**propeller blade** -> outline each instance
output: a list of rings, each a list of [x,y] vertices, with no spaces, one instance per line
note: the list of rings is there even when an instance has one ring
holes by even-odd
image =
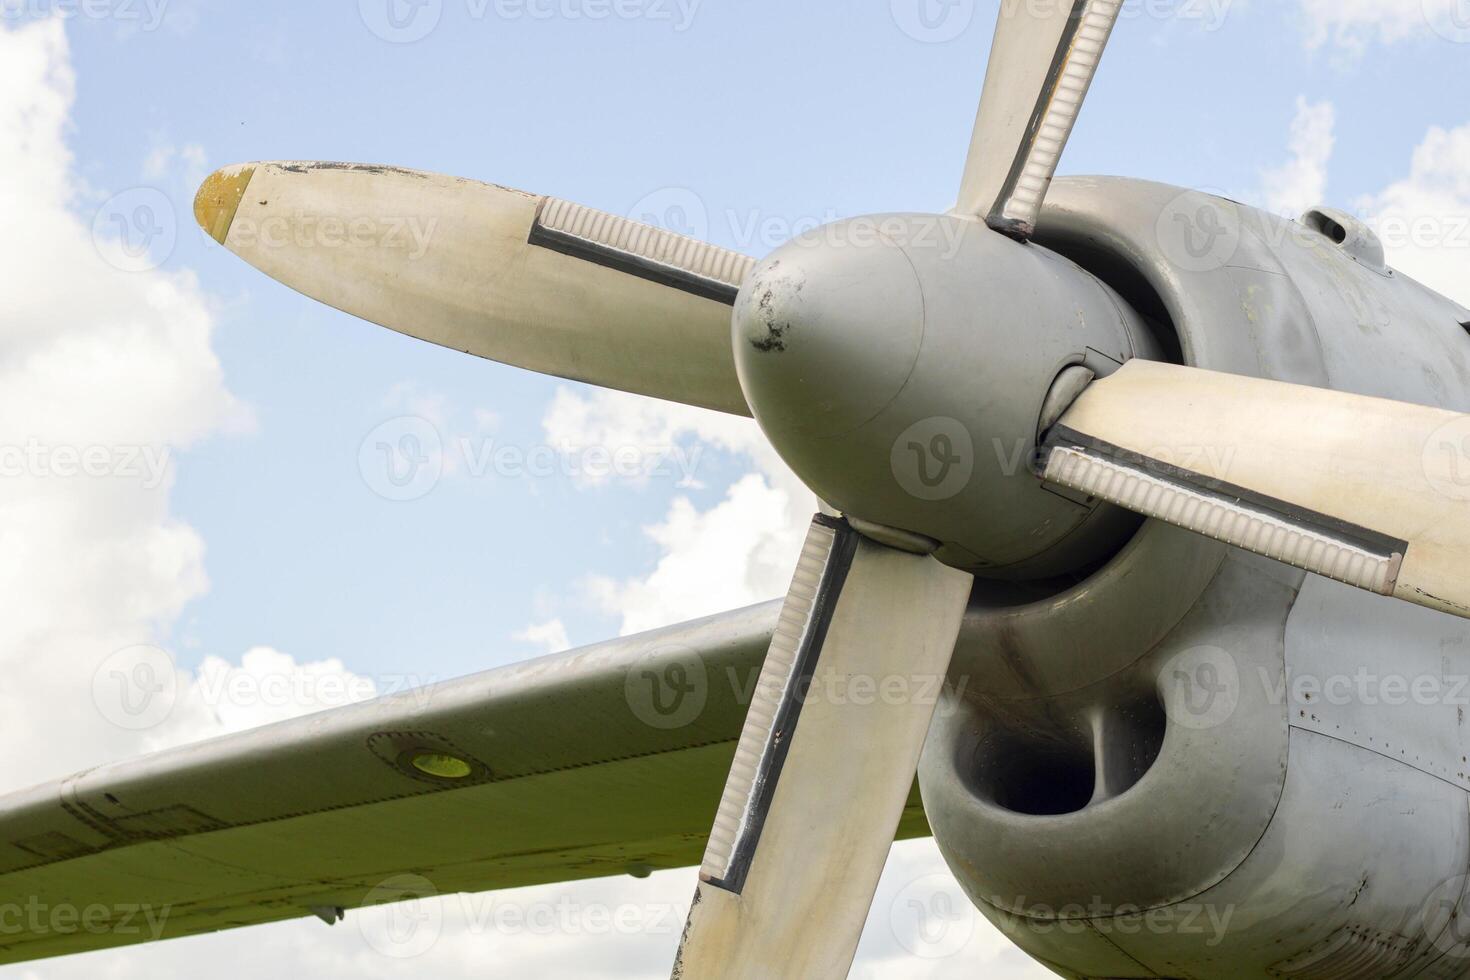
[[[205,181],[196,200],[196,218],[215,239],[268,275],[333,307],[408,335],[461,351],[546,374],[741,415],[750,415],[736,377],[730,335],[731,305],[755,261],[734,252],[579,205],[467,180],[383,167],[327,163],[260,163],[222,170]]]
[[[927,557],[896,551],[864,538],[843,521],[819,516],[813,523],[759,681],[707,850],[694,903],[673,974],[678,980],[768,980],[779,977],[825,980],[846,977],[905,804],[966,607],[973,578]]]
[[[1047,436],[1043,479],[1332,579],[1467,618],[1470,610],[1470,416],[1417,405],[1139,360],[1087,388]]]
[[[1003,0],[957,211],[985,218],[990,227],[1018,238],[1029,238],[1122,7],[1121,0],[1057,0],[1049,3]]]

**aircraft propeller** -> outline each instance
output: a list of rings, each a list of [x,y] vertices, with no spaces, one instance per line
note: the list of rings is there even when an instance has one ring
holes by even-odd
[[[196,217],[216,239],[267,274],[329,305],[417,338],[539,372],[755,418],[808,484],[858,477],[844,463],[813,479],[809,450],[836,444],[898,400],[935,313],[901,244],[799,254],[790,247],[763,261],[564,201],[463,180],[387,168],[323,163],[262,163],[221,170],[200,189]],[[980,561],[959,561],[868,482],[851,499],[874,501],[814,521],[754,698],[714,827],[674,974],[685,979],[794,977],[816,980],[847,975],[936,705],[918,698],[839,695],[853,681],[945,675]],[[1063,487],[1361,587],[1470,618],[1470,529],[1461,504],[1433,488],[1456,477],[1421,461],[1420,449],[1462,417],[1426,408],[1137,360],[1103,374],[1072,365],[1050,390],[1029,393],[1047,418],[998,436],[1039,442],[1040,471],[1015,478]],[[1021,283],[992,270],[995,291],[1075,289],[1103,295],[1096,283],[1027,242],[1120,10],[1117,0],[1030,3],[1004,0],[959,201],[951,216],[1002,269],[1057,278]],[[1227,475],[1177,465],[1178,446],[1235,446]],[[980,378],[975,390],[1005,391],[1015,378]],[[966,519],[1007,521],[1004,506]]]

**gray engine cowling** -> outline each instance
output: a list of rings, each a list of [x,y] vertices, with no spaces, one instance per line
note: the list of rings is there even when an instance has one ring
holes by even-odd
[[[1454,978],[1470,976],[1470,914],[1470,733],[1470,628],[1460,620],[1359,593],[1149,522],[1110,562],[1081,582],[1039,592],[981,580],[920,771],[925,805],[939,845],[970,898],[1021,947],[1062,975],[1091,978]],[[1401,276],[1362,263],[1309,223],[1298,225],[1193,192],[1130,181],[1078,179],[1058,181],[1037,237],[1102,278],[1149,323],[1178,333],[1177,359],[1200,367],[1470,409],[1470,355],[1457,306]],[[1195,255],[1209,228],[1232,236],[1214,255]]]

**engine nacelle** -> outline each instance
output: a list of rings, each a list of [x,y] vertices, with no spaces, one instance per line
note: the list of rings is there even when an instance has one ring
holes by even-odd
[[[1080,978],[1457,978],[1470,976],[1470,725],[1470,623],[1314,578],[1150,522],[1101,569],[1080,583],[1040,596],[981,579],[920,774],[926,809],[940,847],[968,895],[1018,944],[1062,975]],[[1460,326],[1466,312],[1411,281],[1366,263],[1318,231],[1198,194],[1132,181],[1059,180],[1037,237],[1108,281],[1144,321],[1178,331],[1177,357],[1195,366],[1470,410],[1470,344]],[[1204,229],[1227,229],[1233,239],[1203,257]]]

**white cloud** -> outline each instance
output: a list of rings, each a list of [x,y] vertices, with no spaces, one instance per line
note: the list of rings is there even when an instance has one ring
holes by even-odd
[[[235,733],[301,716],[369,700],[380,694],[377,679],[353,674],[339,659],[299,664],[292,657],[274,649],[262,647],[245,652],[238,667],[221,658],[209,657],[201,664],[182,700],[181,712],[191,712],[198,719],[193,727],[211,734]],[[196,732],[187,733],[196,741]]]
[[[1308,28],[1307,43],[1314,50],[1330,43],[1351,53],[1360,53],[1370,43],[1377,42],[1390,44],[1416,39],[1470,40],[1470,11],[1461,0],[1300,0]]]
[[[778,457],[753,421],[608,391],[579,395],[565,388],[559,392],[544,422],[548,441],[556,446],[622,448],[634,446],[650,453],[677,446],[684,461],[703,459],[706,446],[749,458],[755,471],[734,482],[720,503],[703,512],[687,497],[676,498],[662,522],[644,529],[659,549],[659,557],[650,573],[625,579],[595,578],[591,584],[594,597],[605,610],[621,617],[624,635],[749,605],[785,594],[809,522],[817,507],[815,498]],[[697,479],[699,466],[685,476]]]
[[[141,750],[149,742],[144,734],[121,736],[92,704],[92,674],[117,649],[154,641],[188,603],[206,590],[203,541],[170,514],[171,471],[160,480],[141,474],[142,459],[171,461],[175,453],[214,433],[243,425],[246,414],[227,391],[212,345],[213,323],[205,296],[189,273],[127,272],[109,260],[114,254],[94,243],[92,215],[79,212],[72,158],[64,140],[75,84],[61,23],[50,21],[0,32],[0,213],[6,216],[7,234],[0,236],[0,266],[7,274],[0,298],[0,593],[6,596],[6,615],[0,618],[0,737],[14,754],[0,774],[0,789],[10,789]],[[88,458],[101,466],[84,472],[65,462]]]
[[[1292,123],[1288,147],[1290,158],[1286,163],[1262,174],[1264,208],[1276,214],[1293,217],[1326,200],[1327,169],[1335,146],[1336,111],[1331,101],[1310,102],[1304,97],[1298,97],[1296,114]]]
[[[204,541],[170,512],[177,452],[216,434],[249,427],[249,413],[228,392],[213,345],[210,303],[191,274],[131,269],[93,235],[92,218],[73,189],[80,185],[65,138],[75,85],[63,25],[53,20],[0,31],[0,213],[6,216],[7,234],[0,236],[0,267],[7,271],[0,297],[0,593],[6,597],[0,630],[0,739],[12,754],[0,772],[0,794],[111,761],[372,697],[377,685],[334,662],[300,665],[277,650],[250,650],[237,667],[215,657],[206,661],[197,676],[176,669],[166,653],[150,646],[166,634],[185,606],[208,590]],[[157,718],[125,710],[131,674],[141,655],[163,695],[134,707],[161,709]]]
[[[1384,240],[1390,264],[1470,308],[1470,279],[1465,272],[1470,263],[1470,123],[1455,129],[1432,128],[1413,155],[1408,176],[1377,193],[1360,199],[1356,205]]]
[[[565,624],[559,618],[544,622],[533,624],[516,634],[513,638],[519,641],[542,647],[547,654],[563,653],[572,647]]]
[[[814,506],[796,502],[807,495],[780,486],[768,474],[751,474],[734,483],[724,501],[708,511],[701,511],[687,499],[676,499],[663,523],[644,529],[662,553],[653,572],[621,582],[605,578],[593,580],[594,596],[606,611],[621,615],[624,635],[745,606],[784,595]]]

